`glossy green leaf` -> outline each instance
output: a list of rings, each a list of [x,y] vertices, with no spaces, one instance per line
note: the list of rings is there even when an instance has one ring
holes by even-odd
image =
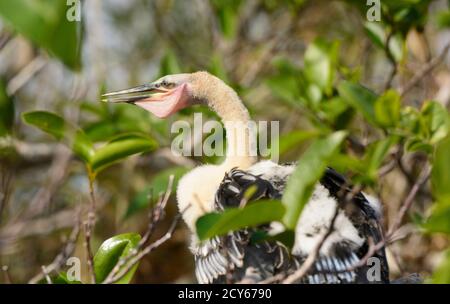
[[[25,122],[36,127],[60,140],[71,148],[75,154],[87,163],[90,163],[94,153],[93,143],[91,142],[83,131],[77,127],[66,121],[61,117],[53,113],[44,111],[25,112],[22,116]]]
[[[66,1],[40,0],[14,0],[12,1],[0,1],[0,16],[17,31],[38,45],[46,49],[52,55],[58,58],[67,66],[72,69],[77,70],[81,67],[81,47],[82,35],[81,22],[74,21],[72,22],[68,20],[67,15],[72,13],[75,10],[74,5],[82,5],[77,1],[72,5],[68,6]]]
[[[218,235],[222,235],[226,233],[247,227],[253,227],[273,221],[279,221],[283,216],[285,210],[281,202],[277,201],[265,200],[267,201],[259,201],[249,204],[242,208],[230,208],[220,213],[215,212],[204,215],[199,218],[196,223],[196,228],[197,234],[200,240],[205,240]]]
[[[126,257],[132,249],[136,247],[141,239],[141,235],[134,233],[127,233],[125,234],[121,234],[110,238],[103,242],[94,257],[94,270],[97,283],[103,282],[121,258]],[[116,283],[121,284],[126,284],[130,282],[135,271],[136,271],[138,264],[134,265],[128,273]]]
[[[290,229],[294,229],[297,223],[299,217],[313,190],[316,183],[321,177],[330,159],[338,150],[346,135],[346,131],[338,131],[324,138],[316,140],[305,152],[299,160],[297,167],[288,180],[285,191],[283,195],[282,201],[286,208],[286,212],[283,219],[284,224]]]
[[[358,84],[353,83],[345,81],[338,86],[338,90],[340,95],[349,105],[353,107],[357,110],[371,123],[375,123],[375,114],[374,105],[377,99],[377,95],[368,89]]]
[[[399,122],[400,116],[401,103],[399,94],[395,90],[390,90],[386,92],[375,101],[374,110],[375,108],[375,119],[379,126],[387,128],[396,126]]]
[[[448,136],[438,144],[435,152],[434,159],[431,176],[431,180],[433,189],[433,194],[437,197],[443,200],[450,200],[450,136]]]
[[[179,180],[183,175],[189,171],[189,169],[185,167],[180,166],[164,170],[155,175],[152,180],[149,187],[146,188],[133,197],[129,206],[126,212],[125,217],[126,218],[130,216],[143,209],[148,207],[151,201],[155,202],[158,198],[160,194],[165,192],[168,186],[169,179],[172,174],[174,176],[173,189],[176,189]]]
[[[146,136],[132,133],[133,134],[127,134],[121,135],[97,150],[92,158],[91,165],[93,172],[97,173],[109,166],[125,158],[134,154],[151,151],[157,147],[157,143],[152,139]]]
[[[319,87],[328,94],[330,95],[334,79],[338,54],[338,43],[328,43],[319,39],[310,44],[306,51],[304,58],[304,71],[307,79]]]

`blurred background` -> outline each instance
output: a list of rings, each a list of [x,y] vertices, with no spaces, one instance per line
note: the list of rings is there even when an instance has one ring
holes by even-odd
[[[367,1],[289,0],[187,0],[104,0],[74,1],[70,6],[64,1],[39,0],[0,2],[0,163],[0,265],[4,267],[0,282],[27,282],[60,253],[77,220],[79,207],[89,203],[89,184],[84,165],[67,147],[50,136],[23,122],[21,114],[28,111],[43,110],[55,113],[83,129],[93,143],[100,145],[119,133],[138,132],[146,134],[159,143],[158,149],[130,157],[102,171],[96,178],[97,222],[91,239],[94,252],[108,237],[127,232],[143,233],[147,229],[149,207],[165,189],[171,173],[177,178],[200,163],[221,161],[213,157],[174,157],[170,151],[170,123],[179,119],[192,120],[192,113],[199,111],[212,118],[214,114],[203,108],[187,109],[167,120],[160,120],[141,109],[127,105],[105,105],[99,101],[102,93],[149,82],[165,74],[206,70],[216,75],[235,88],[256,120],[279,120],[281,133],[280,150],[282,162],[297,160],[317,131],[348,129],[356,141],[344,148],[343,155],[351,155],[355,162],[365,158],[364,149],[384,134],[338,99],[336,84],[342,79],[358,82],[380,95],[389,88],[402,88],[421,69],[442,54],[437,64],[402,96],[402,105],[420,108],[424,100],[433,99],[448,110],[450,95],[449,54],[443,53],[450,40],[450,0],[423,1],[419,0],[381,1],[381,21],[369,21]],[[409,215],[402,226],[402,239],[389,247],[392,278],[413,272],[429,277],[444,260],[449,236],[441,233],[426,233],[414,224],[414,218],[426,217],[434,200],[428,184],[419,193]],[[394,168],[380,178],[377,172],[391,157],[389,150],[369,177],[367,163],[351,166],[342,160],[336,168],[365,185],[368,192],[379,196],[383,204],[387,228],[428,156],[419,149],[404,154],[402,166]],[[189,233],[183,222],[170,241],[142,260],[132,281],[136,283],[194,282],[193,259],[189,251]],[[176,213],[175,196],[168,203],[166,219],[156,228],[155,235],[163,235]],[[87,260],[81,236],[76,242],[72,256]],[[327,75],[324,85],[314,85],[314,68]],[[82,262],[82,279],[87,278],[87,267]],[[80,11],[67,11],[79,5]]]

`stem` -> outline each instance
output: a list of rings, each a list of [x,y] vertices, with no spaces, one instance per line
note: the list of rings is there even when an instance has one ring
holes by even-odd
[[[86,223],[85,224],[85,241],[84,243],[87,255],[87,262],[89,274],[92,284],[96,284],[96,280],[94,270],[94,262],[91,245],[91,238],[92,232],[95,226],[96,215],[96,203],[94,189],[94,183],[96,175],[91,169],[88,164],[87,168],[89,183],[90,200],[90,204]]]

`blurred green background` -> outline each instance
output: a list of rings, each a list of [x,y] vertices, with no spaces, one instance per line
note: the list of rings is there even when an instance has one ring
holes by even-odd
[[[74,153],[61,142],[24,122],[21,114],[42,109],[57,114],[69,125],[81,129],[96,150],[118,134],[139,134],[159,145],[140,147],[129,157],[99,172],[94,183],[97,201],[97,221],[92,239],[94,253],[103,241],[117,234],[131,232],[144,233],[148,222],[148,208],[166,188],[171,173],[177,178],[197,164],[221,161],[213,157],[174,157],[170,151],[170,123],[181,118],[192,122],[192,112],[200,111],[212,119],[216,116],[208,110],[199,108],[187,109],[167,120],[160,120],[141,109],[127,105],[107,105],[100,102],[100,94],[152,81],[165,74],[206,70],[218,76],[236,89],[255,120],[279,120],[281,133],[280,146],[281,161],[297,160],[313,140],[336,130],[347,130],[349,135],[340,152],[329,164],[364,186],[366,192],[379,196],[384,206],[385,226],[389,227],[411,188],[425,168],[433,168],[431,180],[420,187],[413,204],[398,233],[399,240],[388,248],[392,279],[415,271],[437,282],[450,283],[450,256],[447,252],[450,229],[450,160],[449,115],[450,88],[449,57],[444,48],[450,43],[450,0],[382,0],[379,22],[368,22],[366,1],[290,0],[163,0],[101,0],[80,1],[79,15],[76,10],[77,0],[71,5],[59,0],[2,0],[0,7],[0,264],[9,267],[0,278],[0,282],[27,282],[59,253],[77,219],[77,207],[89,205],[89,180],[79,153]],[[183,223],[170,241],[142,260],[131,282],[139,283],[194,282],[192,257],[188,250],[189,233]],[[157,227],[155,235],[164,234],[177,210],[173,194],[164,221]],[[79,237],[73,255],[86,260],[83,237]],[[83,262],[82,279],[87,280],[87,268]],[[416,76],[422,76],[409,86]]]

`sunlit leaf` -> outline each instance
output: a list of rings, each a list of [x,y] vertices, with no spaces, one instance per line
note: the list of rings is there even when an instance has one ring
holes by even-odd
[[[197,220],[196,225],[197,234],[200,240],[205,240],[218,235],[222,235],[228,232],[233,231],[247,227],[253,227],[258,225],[281,220],[285,211],[283,205],[278,201],[266,200],[268,201],[259,201],[249,204],[242,208],[230,208],[220,213],[215,212],[204,215]]]
[[[424,125],[426,130],[422,130],[425,134],[431,144],[437,143],[437,142],[446,137],[449,132],[450,121],[448,112],[440,103],[432,101],[427,101],[424,105],[421,110],[422,117]]]
[[[22,116],[25,122],[36,127],[60,140],[71,148],[75,154],[87,163],[90,163],[94,154],[94,150],[92,142],[91,142],[83,131],[77,127],[66,121],[61,117],[53,113],[44,111],[25,112]]]
[[[157,147],[157,143],[152,139],[146,136],[132,133],[133,134],[127,134],[121,135],[97,150],[92,158],[91,165],[93,172],[97,173],[109,166],[125,158],[134,154],[151,151]]]
[[[335,72],[338,54],[338,43],[328,43],[318,39],[311,44],[307,49],[305,54],[304,61],[305,68],[304,69],[306,77],[310,82],[315,84],[328,94],[331,93],[332,86],[334,79]]]
[[[279,153],[280,155],[284,154],[300,144],[305,141],[311,139],[320,135],[320,132],[315,130],[312,131],[296,130],[282,135],[279,139]]]
[[[69,21],[67,17],[68,11],[75,5],[81,5],[76,0],[72,6],[68,6],[66,1],[40,0],[15,0],[13,1],[0,1],[0,16],[17,31],[38,45],[46,49],[51,54],[58,58],[71,69],[79,69],[81,65],[81,47],[82,35],[81,22],[73,21]]]
[[[450,136],[440,142],[437,146],[435,154],[434,159],[431,176],[431,180],[433,188],[434,195],[444,200],[450,200]]]
[[[96,281],[98,283],[102,282],[106,279],[108,275],[113,269],[120,259],[128,255],[132,249],[136,247],[141,239],[141,235],[134,233],[127,233],[114,236],[103,242],[94,257],[94,269]],[[135,264],[125,276],[115,283],[122,284],[126,284],[130,282],[137,268],[138,264]]]
[[[374,106],[375,110],[375,118],[377,122],[380,126],[388,128],[396,126],[399,122],[400,118],[400,110],[401,106],[400,97],[398,93],[393,90],[389,90],[377,99]]]
[[[294,229],[298,219],[313,190],[316,183],[321,177],[330,159],[338,150],[341,144],[346,136],[346,132],[342,131],[338,131],[324,138],[316,140],[305,152],[299,160],[297,167],[289,179],[283,196],[282,201],[286,208],[286,212],[282,222],[290,229]]]

